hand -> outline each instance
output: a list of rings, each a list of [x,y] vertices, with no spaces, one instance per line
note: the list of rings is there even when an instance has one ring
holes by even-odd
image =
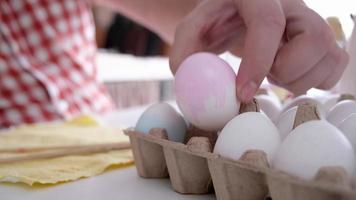
[[[188,56],[195,52],[206,51],[217,53],[221,53],[227,50],[238,56],[242,56],[242,60],[236,80],[238,98],[244,102],[250,101],[265,77],[272,83],[283,87],[296,94],[302,94],[312,87],[327,89],[335,85],[340,78],[346,66],[348,59],[347,53],[337,46],[332,31],[323,19],[300,0],[205,0],[190,13],[177,28],[175,40],[170,59],[171,71],[175,73],[180,63]]]

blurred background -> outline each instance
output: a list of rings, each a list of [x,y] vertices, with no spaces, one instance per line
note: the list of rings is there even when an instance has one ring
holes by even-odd
[[[135,107],[148,104],[159,101],[173,99],[172,84],[173,77],[170,72],[168,65],[169,45],[163,42],[156,34],[134,22],[106,8],[98,7],[94,7],[93,10],[96,27],[96,34],[97,44],[100,49],[97,61],[98,66],[99,78],[105,83],[119,110],[125,108]],[[317,12],[330,23],[338,29],[340,25],[344,33],[343,37],[345,41],[350,37],[354,24],[350,16],[351,13],[356,14],[356,0],[305,0],[306,4]],[[236,71],[240,60],[229,54],[225,54],[221,56],[235,67]]]
[[[350,37],[352,31],[353,25],[353,23],[350,17],[350,14],[356,14],[356,1],[354,0],[304,0],[304,1],[309,7],[313,9],[317,12],[324,18],[326,18],[332,16],[338,17],[341,23],[345,33],[346,37]]]

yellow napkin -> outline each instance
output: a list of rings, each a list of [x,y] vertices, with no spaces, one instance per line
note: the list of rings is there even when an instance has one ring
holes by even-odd
[[[38,184],[54,184],[62,182],[73,181],[85,177],[90,177],[101,173],[111,166],[120,167],[133,164],[133,159],[131,150],[121,150],[119,151],[113,151],[106,153],[101,153],[90,155],[69,156],[43,160],[28,161],[6,164],[0,164],[0,182],[21,182],[29,185]],[[6,131],[0,132],[0,148],[29,147],[39,147],[63,145],[108,143],[117,142],[128,141],[128,137],[123,134],[122,130],[106,127],[99,126],[95,120],[87,116],[83,116],[66,123],[51,124],[31,125],[22,126]],[[1,153],[0,157],[7,157],[12,155]]]

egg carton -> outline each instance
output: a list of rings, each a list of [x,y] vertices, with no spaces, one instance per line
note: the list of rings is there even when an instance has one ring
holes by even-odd
[[[284,200],[356,200],[356,191],[342,181],[346,180],[341,178],[335,180],[329,176],[330,170],[326,171],[320,180],[305,181],[281,172],[279,172],[268,167],[266,155],[262,151],[254,150],[247,151],[238,161],[225,158],[212,152],[214,144],[214,136],[209,138],[199,136],[199,134],[194,134],[185,144],[176,142],[168,141],[166,133],[164,129],[151,129],[150,134],[144,134],[130,129],[125,131],[130,138],[137,171],[139,175],[144,178],[170,178],[172,188],[177,192],[183,194],[205,194],[215,192],[217,199],[226,200],[261,200],[265,199]],[[336,173],[343,174],[342,171],[334,170]]]

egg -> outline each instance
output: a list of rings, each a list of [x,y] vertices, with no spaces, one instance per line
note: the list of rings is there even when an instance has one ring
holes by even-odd
[[[354,113],[356,113],[356,101],[349,100],[345,100],[338,103],[330,109],[328,113],[326,118],[330,123],[336,125],[334,126],[338,126],[340,122],[344,120],[346,118],[351,114]]]
[[[325,111],[327,112],[336,104],[337,104],[340,97],[340,95],[333,94],[335,95],[329,95],[325,97],[321,100],[321,102],[323,105]]]
[[[273,121],[274,121],[278,118],[281,108],[280,104],[279,104],[271,97],[267,95],[259,95],[255,97],[258,103],[261,110]]]
[[[353,95],[347,94],[340,94],[342,95],[337,94],[333,94],[331,95],[325,96],[321,101],[324,107],[324,110],[328,112],[331,108],[339,102],[346,100],[355,100]]]
[[[177,103],[184,116],[190,123],[199,128],[208,131],[214,131],[221,130],[226,124],[229,121],[238,114],[240,105],[236,97],[236,88],[235,84],[236,75],[232,68],[223,60],[216,55],[211,53],[201,52],[192,55],[185,59],[179,67],[175,75],[175,79],[174,86]]]
[[[313,121],[305,122],[294,129],[285,139],[276,152],[272,164],[273,168],[286,172],[290,174],[311,181],[321,167],[334,166],[339,166],[344,168],[349,176],[351,176],[353,172],[355,155],[352,147],[350,143],[344,135],[334,126],[324,120],[315,120]]]
[[[227,123],[227,125],[223,128],[218,137],[217,141],[215,145],[214,152],[220,155],[231,159],[238,160],[246,151],[251,150],[262,150],[267,154],[267,158],[270,163],[275,151],[280,144],[281,140],[279,135],[278,130],[275,126],[272,121],[262,114],[257,112],[247,112],[237,116]]]
[[[282,140],[292,131],[294,127],[306,121],[315,120],[320,119],[320,114],[318,108],[318,107],[313,104],[308,103],[304,103],[297,106],[291,108],[285,112],[280,115],[276,123],[276,125],[279,131]]]
[[[296,106],[294,106],[280,115],[278,119],[277,121],[276,119],[276,125],[279,131],[281,139],[284,140],[287,135],[293,130],[294,122],[298,107]]]
[[[355,153],[356,155],[356,113],[350,115],[340,123],[338,127],[343,133],[350,142],[353,147]],[[355,187],[356,187],[356,167],[355,165],[354,173],[352,178],[352,182]]]
[[[151,106],[145,110],[136,123],[135,130],[147,135],[152,128],[164,128],[167,132],[169,140],[177,142],[183,142],[185,138],[187,127],[186,123],[182,116],[170,105],[167,103],[158,103]]]
[[[356,152],[356,113],[354,113],[350,115],[340,123],[338,127],[344,134],[348,140],[349,140],[353,147]]]
[[[297,97],[296,98],[289,101],[285,103],[282,109],[281,113],[283,113],[289,109],[295,106],[302,105],[300,104],[308,103],[313,104],[317,106],[319,111],[322,118],[325,116],[325,111],[322,104],[317,100],[313,98],[306,95],[302,95]]]

